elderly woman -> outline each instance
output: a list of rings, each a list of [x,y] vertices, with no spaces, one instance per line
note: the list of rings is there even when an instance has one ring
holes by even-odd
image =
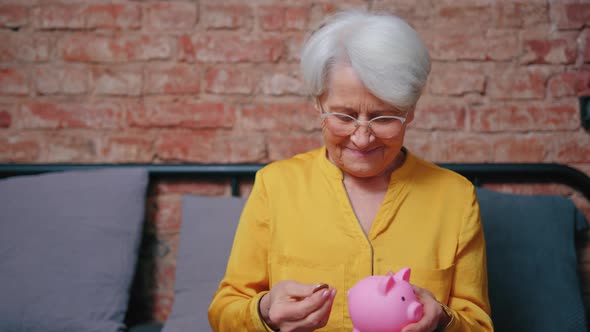
[[[309,37],[304,46],[301,62],[304,80],[312,95],[322,129],[325,147],[270,164],[258,172],[253,189],[241,217],[225,275],[209,309],[210,321],[214,331],[351,331],[352,325],[347,307],[346,291],[362,278],[410,267],[415,291],[424,308],[424,318],[407,326],[403,331],[492,331],[488,298],[485,245],[474,188],[470,182],[461,176],[420,159],[403,147],[406,126],[412,121],[415,107],[430,72],[429,54],[416,32],[399,17],[362,12],[345,12],[334,15]]]

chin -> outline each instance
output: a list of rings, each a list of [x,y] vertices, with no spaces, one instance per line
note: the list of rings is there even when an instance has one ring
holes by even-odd
[[[370,165],[361,163],[344,163],[339,167],[342,169],[348,174],[355,177],[366,178],[373,177],[378,175],[383,172],[383,169],[379,167],[375,167],[374,165]]]

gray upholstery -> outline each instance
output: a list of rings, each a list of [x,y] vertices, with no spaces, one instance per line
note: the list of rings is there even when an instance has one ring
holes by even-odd
[[[128,331],[129,332],[159,332],[161,331],[163,327],[161,324],[157,323],[151,323],[147,324],[144,324],[131,327]]]
[[[206,331],[210,331],[207,313],[208,307],[224,273],[231,248],[235,231],[245,200],[240,198],[226,197],[211,197],[186,195],[183,199],[181,233],[176,266],[175,297],[172,311],[164,326],[163,332]]]
[[[484,189],[478,189],[477,194],[481,209],[481,215],[486,239],[490,298],[492,309],[492,317],[496,331],[574,332],[586,331],[586,322],[578,275],[575,242],[575,232],[587,230],[587,224],[582,214],[569,199],[557,196],[531,196],[500,193]]]
[[[35,176],[15,177],[0,181],[0,331],[54,332],[105,332],[122,330],[137,253],[145,205],[146,188],[148,180],[147,171],[140,169],[110,169],[81,172],[54,173]]]

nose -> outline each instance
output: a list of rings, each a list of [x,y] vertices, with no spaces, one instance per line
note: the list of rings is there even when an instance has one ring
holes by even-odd
[[[351,140],[357,147],[362,148],[366,147],[372,143],[375,139],[373,134],[367,123],[359,123],[356,128],[354,132],[350,135]]]

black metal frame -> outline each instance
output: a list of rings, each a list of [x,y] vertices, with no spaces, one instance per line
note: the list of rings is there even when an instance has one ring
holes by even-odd
[[[239,196],[239,185],[241,178],[252,179],[257,171],[265,164],[0,164],[0,178],[21,175],[28,175],[52,172],[75,171],[103,168],[124,167],[142,167],[147,169],[151,179],[174,178],[192,178],[231,179],[232,196]],[[488,183],[558,183],[567,185],[577,190],[590,200],[590,176],[576,169],[565,165],[548,163],[540,164],[527,163],[517,164],[512,163],[478,164],[443,163],[439,166],[452,170],[465,176],[477,185]]]

